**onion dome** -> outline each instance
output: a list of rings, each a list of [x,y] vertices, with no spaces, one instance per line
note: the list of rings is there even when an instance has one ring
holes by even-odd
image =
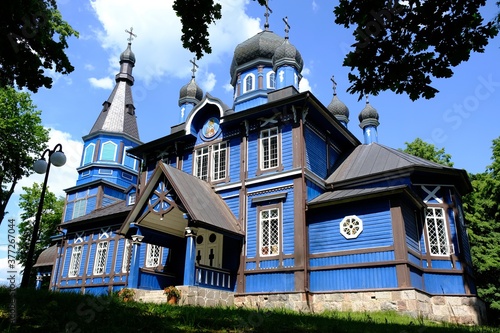
[[[344,122],[347,124],[349,120],[349,110],[347,106],[338,98],[336,93],[335,93],[333,98],[329,105],[328,104],[327,108],[339,121]]]
[[[360,126],[363,127],[362,124],[365,122],[371,121],[372,122],[376,121],[378,126],[378,123],[379,115],[376,109],[372,107],[368,101],[367,100],[366,105],[362,111],[360,112],[359,117],[358,117],[361,124]]]
[[[134,54],[131,49],[131,44],[129,41],[127,49],[121,53],[120,58],[120,62],[127,61],[132,63],[135,64],[136,59]]]
[[[285,38],[284,42],[277,48],[274,54],[273,59],[273,71],[277,72],[277,68],[282,66],[287,65],[295,66],[299,74],[303,68],[303,60],[301,55],[299,51],[290,43],[288,38]]]
[[[276,34],[268,30],[264,30],[256,35],[241,43],[235,48],[234,54],[230,69],[231,81],[232,85],[234,86],[236,82],[237,69],[241,66],[247,63],[251,63],[255,66],[255,62],[260,61],[272,65],[272,59],[277,48],[284,43],[284,39]]]
[[[194,75],[192,77],[189,83],[185,85],[180,89],[179,98],[179,106],[180,106],[186,103],[190,103],[197,104],[203,97],[203,92],[201,88],[196,84]]]

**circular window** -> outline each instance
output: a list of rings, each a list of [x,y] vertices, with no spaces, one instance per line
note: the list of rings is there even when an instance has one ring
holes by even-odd
[[[202,244],[204,240],[204,239],[202,235],[198,235],[196,239],[197,244]]]
[[[210,243],[214,243],[216,240],[217,236],[213,233],[211,235],[210,233],[209,239]]]
[[[346,239],[350,239],[357,238],[362,231],[363,229],[363,223],[361,219],[354,215],[350,215],[352,216],[346,216],[340,223],[340,232]]]

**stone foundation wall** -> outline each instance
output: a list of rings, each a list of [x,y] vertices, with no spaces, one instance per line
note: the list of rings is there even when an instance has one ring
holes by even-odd
[[[204,288],[195,286],[178,286],[178,288],[181,292],[181,298],[179,302],[180,305],[207,306],[207,307],[214,306],[232,306],[234,303],[234,292]]]
[[[319,313],[326,310],[349,311],[382,311],[393,310],[416,318],[421,316],[432,320],[465,324],[480,324],[486,322],[486,309],[484,303],[475,296],[434,296],[415,290],[398,290],[392,291],[347,292],[337,293],[310,294],[300,293],[256,295],[247,295],[235,296],[234,305],[255,308],[285,308],[297,311]]]

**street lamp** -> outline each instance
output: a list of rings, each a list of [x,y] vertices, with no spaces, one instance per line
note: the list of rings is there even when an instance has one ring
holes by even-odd
[[[33,228],[33,233],[31,238],[25,266],[21,283],[21,288],[28,288],[30,273],[33,266],[33,259],[36,243],[38,236],[39,228],[47,184],[51,164],[57,167],[63,166],[66,162],[66,157],[62,150],[62,144],[57,144],[52,150],[46,149],[42,154],[39,160],[34,163],[33,170],[39,174],[45,173],[44,183],[43,184],[36,216]],[[44,157],[48,153],[49,164]]]

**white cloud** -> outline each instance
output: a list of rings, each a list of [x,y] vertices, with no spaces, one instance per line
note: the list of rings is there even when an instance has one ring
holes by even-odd
[[[214,73],[208,73],[204,79],[201,83],[203,91],[206,92],[211,92],[214,88],[217,82],[216,77]]]
[[[307,91],[311,91],[312,93],[312,89],[310,85],[309,81],[306,76],[310,74],[310,72],[309,68],[304,67],[301,73],[303,76],[299,83],[299,91],[302,92]]]
[[[88,79],[91,85],[96,88],[107,89],[112,89],[114,85],[114,81],[110,78],[109,77],[105,77],[100,79],[94,78],[93,77]]]
[[[92,71],[96,68],[91,64],[86,64],[85,63],[84,68],[89,71]]]
[[[111,49],[113,54],[110,58],[110,64],[114,73],[118,65],[117,57],[125,49],[127,36],[124,31],[132,26],[137,36],[132,43],[132,49],[136,56],[137,61],[134,70],[134,78],[144,80],[146,84],[168,75],[180,78],[187,78],[191,75],[189,59],[193,59],[193,54],[183,48],[180,40],[181,32],[181,23],[172,8],[173,0],[163,1],[105,0],[91,0],[90,4],[102,26],[102,30],[97,34],[103,48]],[[212,54],[206,56],[198,62],[200,75],[212,63],[220,63],[222,55],[233,51],[237,44],[260,31],[260,20],[248,17],[245,13],[245,7],[249,0],[221,0],[222,8],[222,19],[209,27],[210,39]],[[233,28],[238,25],[237,31]],[[128,26],[123,26],[126,21]]]

